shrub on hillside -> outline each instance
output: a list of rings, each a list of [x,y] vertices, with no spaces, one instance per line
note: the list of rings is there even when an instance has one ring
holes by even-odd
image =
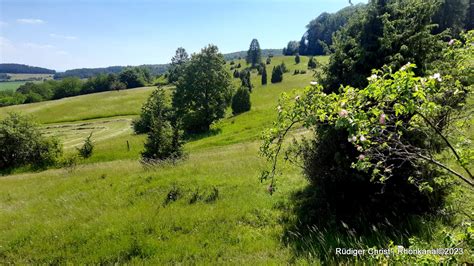
[[[305,175],[311,182],[311,191],[316,196],[309,209],[303,211],[318,214],[305,216],[311,224],[324,223],[339,224],[343,222],[358,231],[370,231],[369,224],[390,230],[396,225],[400,225],[408,219],[422,215],[437,213],[442,210],[454,177],[469,187],[474,187],[474,178],[470,171],[472,151],[463,134],[452,130],[471,118],[465,103],[472,89],[472,73],[469,69],[474,30],[464,45],[456,40],[442,52],[444,60],[431,64],[437,72],[425,77],[415,76],[415,65],[408,63],[395,72],[390,69],[375,71],[368,79],[368,86],[358,89],[349,86],[340,88],[339,93],[326,94],[322,85],[316,84],[302,91],[295,91],[294,96],[286,95],[280,99],[279,116],[274,128],[266,132],[262,153],[275,163],[286,134],[296,124],[303,124],[315,130],[316,137],[295,144],[284,156],[293,160],[300,157]],[[263,173],[262,178],[274,178],[275,164],[271,170]],[[436,160],[441,154],[452,157],[449,162]]]
[[[164,117],[169,120],[170,120],[173,114],[169,103],[170,101],[163,89],[155,89],[145,103],[142,106],[140,115],[137,119],[132,122],[132,125],[136,134],[141,134],[150,132],[152,124],[152,117]]]
[[[240,76],[240,72],[237,70],[236,69],[233,73],[233,77],[235,78],[239,78]]]
[[[232,101],[231,108],[232,106],[232,111],[234,115],[242,113],[251,110],[250,93],[247,87],[240,87],[233,96]]]
[[[182,153],[181,131],[180,130],[175,116],[171,109],[164,90],[162,89],[156,89],[150,97],[147,102],[142,108],[140,119],[134,122],[134,127],[136,132],[147,132],[148,136],[142,156],[145,161],[162,160],[171,158],[173,159],[181,157]]]
[[[273,67],[271,79],[271,83],[275,83],[282,82],[283,78],[283,72],[280,65]]]
[[[297,54],[295,57],[295,63],[298,64],[299,64],[301,60],[299,55]]]
[[[10,113],[7,117],[0,122],[0,170],[4,171],[23,166],[30,166],[36,168],[43,168],[55,164],[62,151],[61,145],[57,139],[44,137],[36,125],[27,118],[18,114]]]
[[[251,74],[250,70],[246,69],[240,72],[241,86],[244,87],[248,88],[251,93],[252,90],[252,85],[250,80]]]
[[[84,143],[82,147],[77,149],[80,157],[81,157],[84,159],[86,159],[92,156],[94,147],[94,143],[92,141],[92,132],[84,141]]]
[[[308,69],[315,69],[317,66],[316,59],[315,61],[314,57],[310,57],[309,61],[308,62]]]
[[[271,64],[271,58],[269,57],[267,57],[266,62],[267,65]]]
[[[267,83],[267,75],[266,66],[263,66],[262,76],[261,79],[261,83],[262,85],[266,85]]]

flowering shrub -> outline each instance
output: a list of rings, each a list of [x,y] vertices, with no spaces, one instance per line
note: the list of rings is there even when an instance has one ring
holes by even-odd
[[[460,126],[470,114],[465,112],[465,100],[472,91],[472,69],[469,65],[473,50],[474,32],[470,32],[463,43],[459,41],[450,42],[444,53],[446,58],[455,63],[445,75],[434,73],[428,77],[418,77],[414,75],[415,64],[408,63],[395,72],[390,69],[376,70],[368,79],[369,83],[367,87],[360,89],[349,87],[341,88],[340,93],[325,94],[322,86],[315,83],[299,92],[295,91],[291,94],[283,94],[277,107],[278,117],[273,127],[264,133],[261,153],[272,162],[271,170],[262,172],[262,179],[270,178],[273,188],[277,162],[285,137],[294,125],[300,125],[307,128],[327,126],[347,132],[347,142],[354,146],[358,152],[352,163],[352,168],[370,174],[372,181],[384,183],[391,177],[394,170],[406,164],[413,165],[416,171],[418,165],[432,165],[457,177],[474,188],[473,176],[469,169],[474,161],[474,153],[470,141],[460,135],[456,138],[449,135],[453,126]],[[423,190],[432,190],[432,185],[442,180],[421,175],[409,176],[409,181],[417,185]],[[447,149],[463,172],[457,171],[449,165],[436,159],[436,155]],[[460,114],[464,114],[464,120],[458,119]]]

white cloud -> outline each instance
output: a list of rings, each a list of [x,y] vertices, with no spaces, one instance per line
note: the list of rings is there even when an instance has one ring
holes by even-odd
[[[28,43],[24,43],[23,45],[28,48],[39,49],[49,49],[56,48],[53,45],[47,44]]]
[[[32,18],[20,18],[22,19],[17,19],[16,21],[21,24],[42,24],[46,22],[40,19]]]
[[[76,40],[79,39],[75,36],[63,35],[51,33],[52,34],[49,34],[50,37],[58,39],[72,40]]]

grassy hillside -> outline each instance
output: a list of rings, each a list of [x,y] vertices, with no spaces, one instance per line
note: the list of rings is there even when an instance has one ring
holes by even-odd
[[[0,91],[14,91],[19,87],[25,83],[27,82],[25,81],[9,81],[5,82],[0,82]]]
[[[252,73],[252,83],[256,86],[251,96],[252,111],[236,116],[231,115],[214,125],[211,134],[190,140],[185,147],[190,157],[174,166],[166,165],[149,169],[139,165],[138,158],[143,146],[144,136],[133,135],[130,123],[153,88],[145,88],[116,92],[107,92],[27,105],[0,108],[0,118],[10,111],[19,111],[30,115],[43,125],[43,132],[61,137],[67,154],[73,153],[83,138],[92,132],[97,146],[94,155],[76,168],[54,169],[37,173],[27,173],[0,177],[0,262],[35,263],[51,263],[68,262],[75,263],[146,262],[159,264],[176,262],[193,263],[276,263],[297,261],[290,248],[281,243],[283,207],[291,192],[307,184],[297,169],[287,164],[283,169],[285,177],[279,184],[279,193],[275,196],[268,195],[264,184],[259,183],[258,176],[265,163],[258,155],[260,131],[271,124],[276,115],[275,109],[278,97],[282,92],[306,86],[312,79],[311,71],[304,75],[293,75],[293,69],[306,69],[307,58],[303,57],[299,65],[294,65],[294,57],[275,57],[267,68],[270,77],[273,65],[284,62],[291,71],[284,75],[284,83],[260,86],[260,76]],[[128,151],[126,140],[131,147]]]

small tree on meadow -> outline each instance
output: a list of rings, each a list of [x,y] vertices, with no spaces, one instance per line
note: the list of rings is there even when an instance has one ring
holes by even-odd
[[[182,154],[182,148],[181,135],[176,117],[172,111],[165,93],[163,89],[158,89],[151,95],[147,103],[142,108],[142,113],[139,121],[134,123],[135,130],[139,129],[148,133],[148,137],[145,145],[145,149],[142,153],[142,157],[146,160],[161,160],[171,158],[179,158]]]
[[[266,85],[267,83],[267,73],[266,68],[264,65],[262,72],[262,76],[261,81],[262,85]]]
[[[241,86],[244,87],[248,88],[251,93],[252,89],[252,85],[250,80],[251,74],[249,70],[243,70],[240,74],[241,84],[242,82]]]
[[[299,64],[301,59],[300,60],[300,56],[297,54],[295,57],[295,63],[298,64]]]
[[[278,65],[273,67],[271,79],[271,83],[275,83],[282,82],[283,78],[283,73],[281,65]]]
[[[271,58],[269,57],[267,57],[266,62],[267,65],[271,64]]]
[[[184,129],[189,133],[195,133],[208,131],[213,122],[223,117],[226,109],[230,104],[232,96],[232,89],[231,78],[223,63],[225,61],[223,56],[215,45],[209,45],[201,50],[201,52],[193,55],[184,69],[182,77],[177,83],[176,90],[173,97],[173,107],[176,109],[178,117],[182,121]]]
[[[242,113],[251,110],[250,93],[247,87],[240,87],[236,92],[232,99],[232,103],[231,108],[232,106],[232,111],[234,115]]]
[[[315,61],[314,57],[310,57],[309,61],[308,62],[308,69],[315,69],[317,66],[316,59]]]
[[[87,137],[86,138],[82,147],[77,149],[79,153],[79,156],[85,159],[86,159],[92,156],[94,147],[94,145],[91,138],[92,138],[92,133]]]
[[[240,72],[238,70],[234,70],[233,75],[234,78],[239,78],[240,76]]]

